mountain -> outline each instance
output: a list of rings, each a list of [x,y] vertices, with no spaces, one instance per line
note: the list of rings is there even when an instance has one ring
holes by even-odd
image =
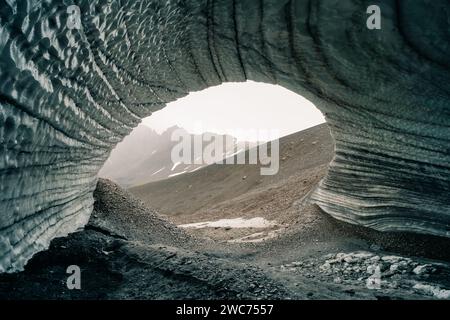
[[[225,158],[234,153],[253,147],[257,144],[253,142],[238,141],[232,136],[213,133],[203,133],[202,135],[190,134],[185,129],[175,126],[169,128],[161,134],[144,125],[140,125],[135,129],[120,143],[114,149],[105,164],[99,172],[100,177],[109,179],[126,188],[151,182],[162,180],[186,173],[191,173],[207,165],[206,163],[194,164],[188,164],[171,160],[171,153],[174,147],[179,144],[179,140],[173,141],[172,136],[175,133],[185,139],[190,139],[192,148],[194,148],[193,141],[196,139],[212,139],[203,141],[202,152],[211,141],[228,139],[233,142],[223,150],[223,154],[220,158]]]

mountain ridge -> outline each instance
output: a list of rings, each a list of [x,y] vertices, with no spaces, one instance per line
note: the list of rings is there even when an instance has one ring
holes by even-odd
[[[204,163],[196,164],[191,160],[192,164],[186,163],[173,162],[171,158],[171,150],[180,142],[171,140],[173,133],[178,130],[180,135],[187,137],[192,141],[199,138],[203,139],[204,135],[210,135],[212,139],[229,139],[234,143],[222,152],[224,159],[236,150],[241,150],[255,146],[257,142],[240,141],[230,135],[207,132],[200,134],[193,134],[184,129],[176,125],[168,128],[160,134],[151,128],[141,124],[135,130],[113,149],[108,159],[99,172],[100,177],[112,180],[125,188],[131,187],[165,179],[188,172],[193,172],[207,165]],[[209,142],[203,141],[202,145],[203,151]]]

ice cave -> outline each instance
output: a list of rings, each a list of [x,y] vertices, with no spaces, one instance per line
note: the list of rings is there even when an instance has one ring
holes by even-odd
[[[445,237],[450,237],[450,32],[448,28],[450,5],[447,0],[423,1],[378,0],[382,16],[381,29],[370,29],[366,27],[368,1],[260,0],[241,1],[219,0],[118,1],[100,0],[67,0],[30,1],[0,1],[0,272],[20,271],[34,254],[47,248],[52,239],[66,235],[83,227],[89,219],[93,206],[93,194],[99,170],[111,151],[144,117],[189,93],[227,82],[255,81],[281,85],[312,101],[323,113],[336,143],[335,154],[327,174],[313,194],[312,200],[334,218],[383,231],[406,231]],[[75,6],[75,11],[68,10],[69,5]]]

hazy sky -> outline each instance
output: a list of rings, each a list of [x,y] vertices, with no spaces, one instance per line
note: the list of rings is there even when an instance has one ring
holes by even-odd
[[[143,123],[160,133],[169,127],[176,125],[183,128],[192,133],[201,133],[207,131],[222,134],[226,133],[234,135],[239,139],[249,139],[242,135],[250,129],[276,130],[281,137],[324,122],[324,118],[320,112],[311,102],[292,92],[279,86],[249,81],[245,83],[227,83],[198,92],[194,92],[183,98],[169,104],[163,109],[144,119]],[[244,130],[243,134],[237,133],[236,129]]]

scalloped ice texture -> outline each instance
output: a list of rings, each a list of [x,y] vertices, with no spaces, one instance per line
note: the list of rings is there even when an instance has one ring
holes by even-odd
[[[445,0],[378,1],[382,14],[382,30],[367,30],[366,25],[368,1],[264,0],[171,0],[167,1],[133,0],[59,0],[0,0],[0,272],[20,271],[33,254],[47,247],[51,239],[69,234],[86,224],[92,209],[96,175],[112,148],[136,126],[143,117],[186,94],[225,82],[252,80],[281,85],[311,100],[324,114],[336,143],[336,155],[312,200],[335,218],[381,230],[418,232],[450,237],[450,86],[449,2]],[[75,3],[80,7],[81,29],[68,29],[67,6]]]

